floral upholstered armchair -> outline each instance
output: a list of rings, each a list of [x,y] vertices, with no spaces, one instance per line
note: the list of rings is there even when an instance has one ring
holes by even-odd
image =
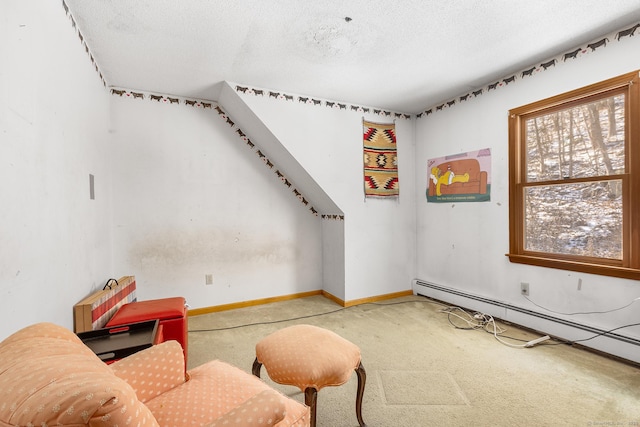
[[[162,426],[182,427],[195,426],[257,426],[309,426],[309,408],[279,393],[255,377],[237,368],[220,361],[211,361],[185,373],[182,347],[175,341],[168,341],[141,351],[110,365],[105,364],[71,331],[50,323],[39,323],[20,330],[0,343],[0,426],[78,426],[83,425],[101,427],[147,426],[151,427]]]

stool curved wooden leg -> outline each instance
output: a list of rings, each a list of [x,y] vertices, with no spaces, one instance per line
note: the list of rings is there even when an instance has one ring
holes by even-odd
[[[252,374],[257,377],[260,378],[260,372],[262,364],[258,361],[257,356],[256,359],[254,361],[252,369]]]
[[[314,387],[309,387],[305,389],[305,404],[310,407],[310,427],[316,427],[316,415],[317,395],[317,391]]]
[[[356,411],[357,419],[361,427],[367,427],[363,420],[361,411],[362,405],[363,396],[366,383],[366,372],[360,361],[360,363],[356,370],[358,381],[358,385],[356,401]]]

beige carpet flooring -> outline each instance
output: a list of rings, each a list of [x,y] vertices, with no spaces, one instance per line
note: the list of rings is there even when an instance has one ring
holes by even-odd
[[[255,354],[255,343],[270,333],[289,325],[305,323],[329,329],[358,345],[367,376],[363,405],[363,418],[369,427],[473,426],[640,426],[640,368],[566,345],[540,345],[530,348],[513,348],[502,344],[483,330],[456,329],[442,310],[446,306],[419,296],[410,296],[344,309],[322,295],[295,300],[189,317],[189,368],[214,359],[226,361],[250,373]],[[318,427],[356,427],[355,402],[357,379],[354,372],[350,381],[343,386],[323,388],[318,394]],[[263,367],[262,378],[270,385],[297,400],[304,401],[304,395],[296,388],[272,383]],[[503,325],[507,330],[504,335],[529,340],[539,336],[510,325]],[[456,325],[465,326],[455,318],[451,318]]]

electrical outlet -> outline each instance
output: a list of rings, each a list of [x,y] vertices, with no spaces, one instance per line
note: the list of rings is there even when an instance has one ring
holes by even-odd
[[[529,296],[529,283],[521,282],[521,295],[528,296]]]
[[[205,274],[205,284],[208,285],[212,285],[213,283],[213,275],[211,274]]]

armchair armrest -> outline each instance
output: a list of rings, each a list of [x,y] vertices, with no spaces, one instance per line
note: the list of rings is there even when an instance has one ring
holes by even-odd
[[[133,387],[139,400],[144,403],[157,396],[164,393],[185,382],[185,374],[184,355],[181,345],[176,341],[167,341],[143,350],[109,365],[116,376],[120,377]]]
[[[216,419],[215,421],[205,426],[208,427],[218,427],[232,425],[241,425],[244,427],[268,427],[273,426],[285,418],[285,404],[281,395],[276,390],[264,390],[247,400],[237,407]]]

